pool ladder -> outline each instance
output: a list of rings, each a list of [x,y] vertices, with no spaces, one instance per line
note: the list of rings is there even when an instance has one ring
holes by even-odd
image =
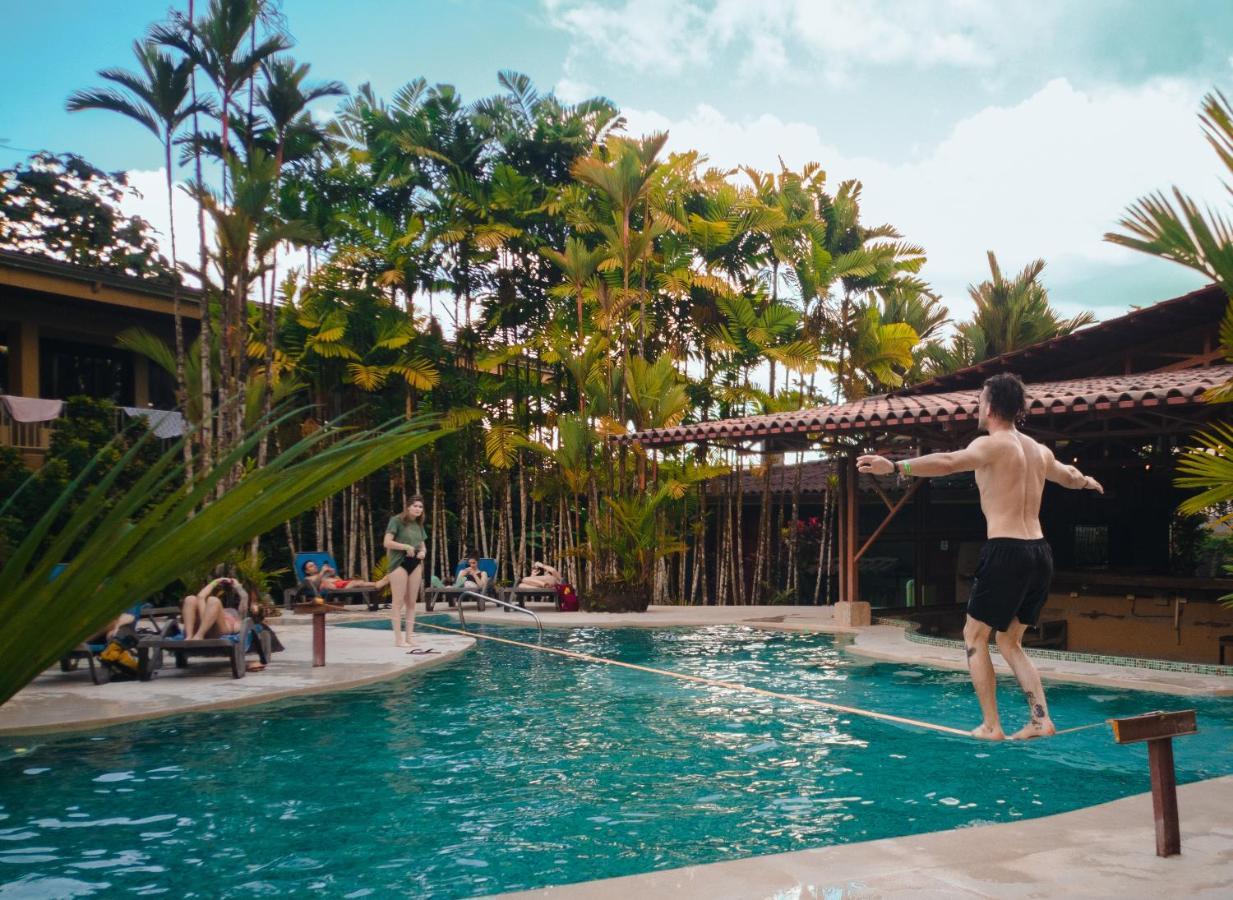
[[[506,608],[512,611],[522,613],[531,616],[536,623],[540,637],[542,638],[543,629],[541,620],[533,611],[495,598],[479,594],[469,590],[463,590],[460,595],[458,603],[454,607],[457,611],[460,619],[460,623],[465,631],[467,627],[462,606],[461,598],[469,596],[483,603],[492,603]]]

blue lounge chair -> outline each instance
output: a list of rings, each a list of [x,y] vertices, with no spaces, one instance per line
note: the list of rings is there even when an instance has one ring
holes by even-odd
[[[308,581],[305,572],[305,567],[308,562],[314,562],[320,571],[326,564],[339,573],[337,564],[331,553],[324,551],[306,551],[295,554],[293,565],[298,584],[296,588],[289,588],[284,591],[284,606],[289,608],[299,598],[309,600],[319,595],[327,600],[346,603],[350,597],[352,602],[364,602],[370,611],[377,611],[381,606],[380,593],[369,589],[349,589],[320,591]]]
[[[468,589],[454,587],[452,584],[442,587],[428,587],[425,591],[425,611],[432,611],[438,600],[445,599],[451,608],[464,599],[463,592]],[[483,596],[492,596],[493,583],[497,574],[497,560],[490,558],[477,558],[479,569],[487,575],[487,587],[481,591],[471,591],[465,599],[475,599],[478,611],[483,611],[487,607]],[[467,560],[463,560],[455,566],[454,580],[467,567]]]
[[[89,640],[78,645],[61,657],[59,667],[62,672],[70,672],[78,669],[83,659],[87,664],[93,683],[99,685],[108,683],[112,677],[112,670],[104,663],[98,657],[108,645],[108,640]],[[158,619],[178,613],[178,608],[157,608],[148,603],[138,603],[124,611],[134,617],[135,624],[145,620],[156,634],[165,626]],[[53,580],[67,568],[67,563],[60,563],[53,566],[48,579]]]

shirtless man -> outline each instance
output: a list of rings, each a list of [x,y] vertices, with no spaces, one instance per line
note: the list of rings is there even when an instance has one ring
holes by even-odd
[[[1025,386],[1015,374],[995,374],[984,383],[979,403],[978,426],[987,432],[961,451],[931,454],[897,463],[873,454],[858,458],[858,471],[876,476],[899,472],[910,477],[933,477],[974,470],[987,527],[987,541],[982,550],[968,604],[964,638],[969,669],[983,715],[982,724],[971,732],[977,738],[1000,741],[1005,737],[998,713],[995,676],[988,645],[989,634],[996,629],[997,645],[1026,696],[1030,721],[1012,739],[1033,738],[1055,734],[1038,672],[1020,644],[1026,627],[1035,625],[1047,599],[1053,568],[1051,550],[1044,538],[1038,517],[1045,480],[1073,489],[1104,490],[1096,480],[1056,460],[1051,450],[1016,430],[1015,421],[1026,409]]]

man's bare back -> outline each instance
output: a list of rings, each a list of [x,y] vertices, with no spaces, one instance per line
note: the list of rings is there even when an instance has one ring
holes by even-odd
[[[983,714],[983,724],[972,731],[975,737],[998,740],[1004,737],[997,709],[996,680],[988,646],[991,633],[996,631],[999,650],[1013,671],[1028,700],[1029,723],[1014,736],[1027,739],[1055,733],[1038,674],[1020,644],[1027,626],[1035,625],[1046,602],[1053,571],[1052,552],[1044,539],[1039,517],[1045,481],[1051,481],[1069,488],[1103,491],[1099,482],[1056,460],[1051,450],[1015,429],[1015,421],[1027,405],[1023,384],[1015,375],[997,375],[987,381],[980,398],[979,426],[989,432],[959,451],[931,454],[897,464],[876,454],[858,458],[858,471],[881,476],[894,472],[913,477],[929,477],[974,471],[989,536],[981,554],[969,601],[964,637],[969,667]]]

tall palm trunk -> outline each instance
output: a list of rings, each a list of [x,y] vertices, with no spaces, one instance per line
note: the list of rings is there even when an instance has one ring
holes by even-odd
[[[189,399],[187,393],[184,332],[181,305],[176,232],[174,218],[174,190],[171,157],[171,135],[168,131],[164,145],[164,153],[169,224],[169,235],[174,277],[172,287],[173,319],[174,327],[176,392],[187,418]],[[193,480],[192,451],[191,442],[185,441],[184,448],[185,478],[188,483]]]
[[[202,299],[199,359],[200,366],[201,416],[202,468],[209,468],[213,460],[214,446],[213,391],[211,367],[212,331],[208,284],[208,255],[205,225],[205,211],[201,204],[197,203],[197,219],[199,242],[199,264]],[[193,107],[193,147],[195,178],[199,187],[204,185],[200,140],[201,135],[197,110],[198,98],[196,87],[196,73],[195,68],[190,75],[190,88]],[[188,0],[188,18],[190,23],[194,21],[194,0]]]

